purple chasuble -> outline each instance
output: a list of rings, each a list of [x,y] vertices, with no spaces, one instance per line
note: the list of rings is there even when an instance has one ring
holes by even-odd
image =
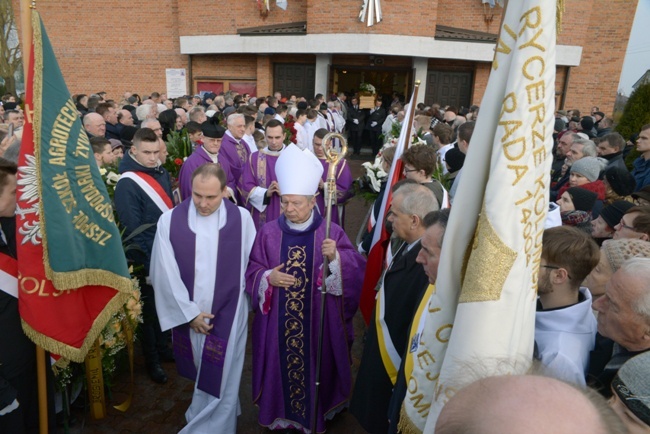
[[[293,427],[304,432],[309,432],[313,401],[321,297],[317,283],[323,264],[321,248],[325,233],[325,223],[314,209],[314,220],[308,229],[300,232],[289,228],[284,215],[262,227],[257,234],[246,273],[247,287],[255,314],[252,331],[253,371],[253,403],[259,406],[259,423],[272,429]],[[342,269],[343,291],[342,296],[326,295],[325,320],[319,406],[317,413],[317,432],[325,431],[325,419],[347,407],[352,385],[350,348],[354,338],[352,319],[358,306],[365,262],[339,226],[332,224],[330,236],[336,243]],[[297,283],[291,288],[272,287],[267,314],[260,311],[259,287],[265,272],[281,264],[285,265],[282,271],[296,276]]]
[[[205,164],[213,163],[213,161],[202,146],[198,146],[195,150],[187,159],[183,164],[179,173],[179,186],[182,200],[190,198],[192,194],[192,174],[197,168]],[[231,188],[235,194],[237,191],[237,186],[229,163],[225,157],[220,154],[218,157],[219,164],[225,172],[227,177],[227,186]]]
[[[277,219],[281,213],[281,199],[279,195],[275,194],[271,196],[265,210],[261,212],[254,207],[248,202],[248,198],[251,192],[257,187],[268,188],[273,181],[277,181],[275,170],[275,166],[279,157],[279,153],[262,151],[259,151],[252,154],[246,164],[243,168],[240,186],[246,208],[250,210],[252,215],[256,230],[266,223]]]
[[[242,228],[241,215],[237,206],[228,201],[224,200],[221,205],[226,207],[227,222],[219,232],[219,243],[217,257],[215,286],[211,313],[216,317],[211,321],[214,326],[206,337],[202,353],[201,370],[197,377],[197,371],[193,357],[189,324],[184,324],[173,329],[174,352],[179,375],[197,382],[197,388],[219,399],[225,355],[241,289],[241,242]],[[181,278],[187,289],[191,300],[193,300],[194,287],[196,234],[188,227],[188,215],[191,199],[186,199],[173,210],[171,221],[170,240],[180,272]]]

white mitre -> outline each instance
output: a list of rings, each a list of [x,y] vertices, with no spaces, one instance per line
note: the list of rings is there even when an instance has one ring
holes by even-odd
[[[322,175],[324,169],[321,163],[313,153],[307,149],[302,150],[294,144],[290,144],[281,152],[275,166],[275,170],[281,194],[303,195],[308,196],[316,194]]]

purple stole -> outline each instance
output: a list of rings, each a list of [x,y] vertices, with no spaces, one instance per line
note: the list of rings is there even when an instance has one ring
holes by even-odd
[[[242,228],[241,215],[237,206],[228,201],[224,200],[221,205],[226,207],[227,222],[219,232],[219,244],[217,258],[215,287],[211,313],[216,317],[211,321],[214,326],[206,338],[202,354],[201,369],[197,380],[197,371],[193,357],[189,323],[173,328],[173,348],[179,375],[197,382],[197,388],[219,399],[225,356],[229,337],[237,308],[241,287],[241,240]],[[190,230],[188,223],[188,214],[191,198],[187,198],[173,210],[171,220],[170,239],[182,280],[188,290],[191,301],[193,299],[194,283],[196,234]]]
[[[278,290],[278,330],[284,331],[279,340],[279,352],[286,417],[297,422],[306,427],[310,425],[311,401],[311,368],[310,364],[312,353],[317,348],[312,348],[311,335],[312,314],[312,298],[318,294],[314,291],[316,278],[313,274],[315,232],[322,223],[322,217],[314,211],[312,225],[304,231],[293,230],[287,225],[285,216],[281,215],[277,221],[282,232],[281,251],[281,263],[285,264],[284,272],[295,276],[297,282],[292,288]]]

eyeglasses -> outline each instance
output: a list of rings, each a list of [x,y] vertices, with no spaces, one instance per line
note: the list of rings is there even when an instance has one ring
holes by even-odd
[[[562,267],[551,265],[541,265],[542,268],[552,269],[555,270],[564,269],[564,267]],[[571,277],[567,272],[567,276],[570,280],[571,278]],[[566,272],[566,269],[565,270]]]
[[[634,227],[626,225],[623,220],[622,217],[619,223],[620,227],[623,228],[636,232],[636,229]]]
[[[408,169],[405,167],[404,166],[403,173],[406,174],[412,172],[418,171],[420,169]]]

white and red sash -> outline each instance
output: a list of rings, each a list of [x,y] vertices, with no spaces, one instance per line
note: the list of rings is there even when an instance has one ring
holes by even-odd
[[[120,179],[127,178],[133,180],[160,209],[163,213],[173,208],[174,206],[171,199],[160,184],[151,176],[145,173],[141,172],[128,171],[123,173]]]
[[[6,254],[0,253],[0,290],[16,298],[18,297],[18,281],[17,277],[18,275],[17,260]]]

